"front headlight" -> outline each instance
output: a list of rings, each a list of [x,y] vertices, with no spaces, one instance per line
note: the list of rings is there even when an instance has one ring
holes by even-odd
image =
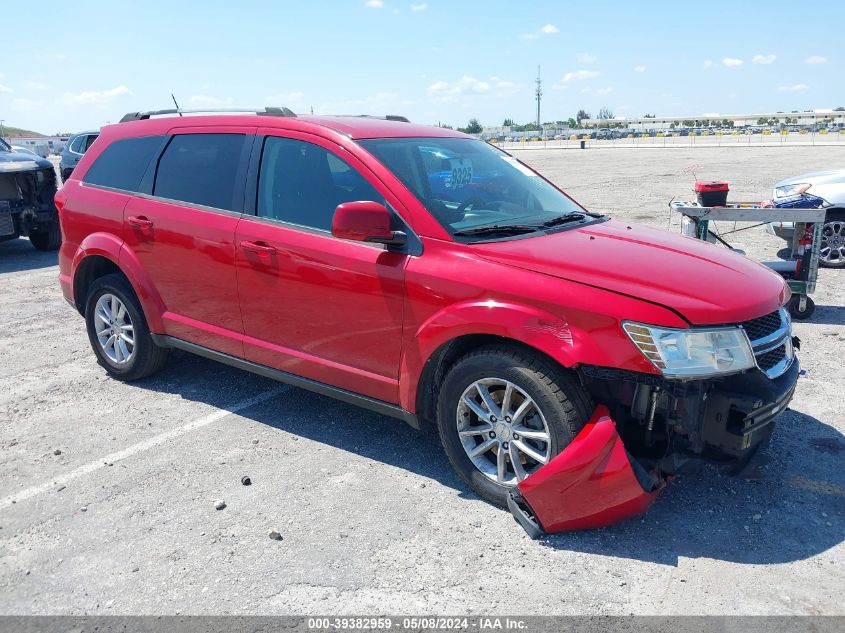
[[[738,372],[754,367],[756,363],[746,333],[742,329],[735,327],[680,329],[666,328],[631,322],[623,322],[623,328],[631,340],[662,374],[668,377],[679,378],[707,377]]]
[[[780,198],[794,196],[802,194],[808,190],[812,185],[809,183],[798,183],[796,184],[792,184],[776,187],[775,192],[775,197]]]

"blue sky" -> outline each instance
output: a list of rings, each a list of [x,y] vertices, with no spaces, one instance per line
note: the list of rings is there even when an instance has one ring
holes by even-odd
[[[97,127],[133,110],[169,107],[173,91],[183,107],[282,104],[299,112],[332,113],[404,114],[418,122],[463,125],[473,116],[485,124],[500,125],[506,116],[525,123],[534,118],[533,82],[539,63],[544,81],[543,120],[566,119],[582,108],[593,114],[604,105],[618,116],[723,114],[845,107],[845,40],[832,2],[824,11],[804,12],[793,2],[617,2],[591,3],[416,0],[347,0],[299,2],[158,2],[82,2],[5,2],[0,10],[3,31],[18,41],[0,43],[0,117],[9,124],[49,133]]]

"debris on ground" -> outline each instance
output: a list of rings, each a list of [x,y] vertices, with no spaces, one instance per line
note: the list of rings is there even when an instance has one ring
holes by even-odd
[[[270,539],[279,541],[283,540],[283,538],[280,532],[276,530],[271,530],[269,533],[269,537]]]
[[[224,500],[220,499],[214,502],[214,506],[216,510],[221,510],[225,508],[226,507],[226,503]]]

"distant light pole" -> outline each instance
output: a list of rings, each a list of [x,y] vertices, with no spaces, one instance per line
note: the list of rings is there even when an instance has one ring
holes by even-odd
[[[0,119],[0,138],[1,140],[4,136],[4,127],[3,129],[4,120]]]

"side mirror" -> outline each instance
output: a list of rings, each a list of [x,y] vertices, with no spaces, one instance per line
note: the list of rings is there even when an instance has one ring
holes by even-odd
[[[382,244],[395,247],[404,245],[407,237],[405,233],[392,230],[391,225],[392,216],[389,210],[382,204],[372,201],[357,201],[344,203],[337,206],[332,220],[332,235],[338,238],[350,240]]]

